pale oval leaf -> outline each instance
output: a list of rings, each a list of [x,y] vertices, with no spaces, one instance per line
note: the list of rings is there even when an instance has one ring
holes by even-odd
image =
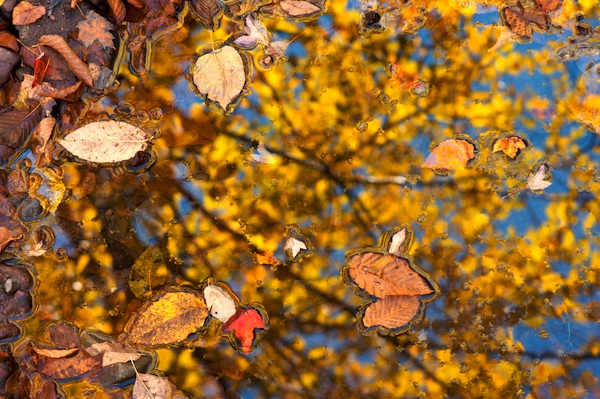
[[[130,159],[135,156],[137,152],[145,150],[148,145],[147,133],[139,127],[120,121],[102,121],[87,124],[75,130],[58,142],[70,153],[83,160],[98,163],[112,163],[119,162]]]
[[[305,16],[313,14],[320,11],[322,9],[317,6],[307,1],[291,0],[285,0],[280,3],[281,8],[290,16]]]
[[[224,110],[241,95],[247,83],[246,70],[246,60],[234,47],[226,45],[218,49],[205,54],[199,57],[194,64],[192,70],[192,81],[199,93],[206,96],[208,100],[215,102]]]
[[[258,20],[254,19],[251,15],[247,15],[245,22],[245,35],[241,36],[234,40],[234,43],[238,44],[241,47],[248,50],[254,49],[258,44],[267,45],[270,43],[270,36],[264,24]]]
[[[237,312],[237,307],[233,298],[224,290],[217,285],[209,284],[204,288],[204,298],[207,306],[210,311],[211,316],[224,323],[225,323]]]

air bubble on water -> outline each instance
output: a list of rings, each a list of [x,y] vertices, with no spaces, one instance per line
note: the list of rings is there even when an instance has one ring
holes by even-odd
[[[424,80],[420,79],[418,79],[412,83],[410,88],[409,90],[412,96],[416,98],[422,98],[428,95],[430,91],[430,86],[428,82]]]
[[[368,123],[366,122],[358,122],[355,127],[359,132],[363,132],[367,130],[368,126]]]

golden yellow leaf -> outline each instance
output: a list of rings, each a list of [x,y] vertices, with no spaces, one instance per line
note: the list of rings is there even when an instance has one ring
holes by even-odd
[[[128,322],[124,333],[119,337],[119,341],[125,344],[148,347],[156,347],[167,346],[180,343],[184,341],[203,326],[208,314],[208,310],[202,296],[197,292],[190,289],[180,287],[167,289],[161,292],[143,306]]]
[[[502,151],[506,155],[512,159],[516,157],[520,150],[527,147],[524,140],[516,136],[510,137],[503,137],[495,141],[493,145],[493,152]]]

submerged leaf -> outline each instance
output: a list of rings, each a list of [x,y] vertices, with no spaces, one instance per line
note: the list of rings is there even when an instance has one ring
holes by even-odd
[[[450,139],[441,143],[434,148],[421,167],[433,169],[448,170],[452,171],[464,168],[470,160],[474,158],[474,145],[465,140],[455,139]]]
[[[246,70],[248,69],[248,63],[247,58],[242,56],[234,47],[226,45],[218,49],[205,54],[198,57],[191,69],[192,79],[194,85],[200,94],[204,95],[207,99],[216,103],[226,112],[228,107],[241,96],[247,84]]]
[[[124,334],[119,337],[119,341],[125,344],[137,346],[154,347],[167,346],[183,342],[187,339],[189,335],[194,333],[202,327],[208,314],[208,310],[204,301],[197,292],[183,288],[165,290],[158,294],[150,301],[145,304],[128,322]]]
[[[411,268],[409,263],[406,259],[391,255],[385,255],[373,252],[365,252],[351,257],[348,262],[349,267],[348,269],[350,276],[358,286],[371,295],[379,298],[383,298],[394,295],[406,295],[410,296],[431,294],[434,291],[426,279]]]
[[[58,142],[72,154],[83,160],[99,163],[115,163],[133,158],[138,152],[146,149],[148,145],[148,140],[146,132],[137,126],[118,121],[104,121],[89,123],[69,133],[66,137]]]
[[[414,296],[391,296],[378,300],[372,303],[367,307],[362,320],[365,327],[371,327],[377,325],[387,328],[392,329],[401,327],[407,324],[418,314],[419,308],[419,299]]]
[[[152,294],[152,290],[162,285],[166,282],[167,271],[165,262],[159,247],[149,247],[142,254],[135,262],[130,271],[129,278],[129,286],[132,292],[137,298],[142,299]]]

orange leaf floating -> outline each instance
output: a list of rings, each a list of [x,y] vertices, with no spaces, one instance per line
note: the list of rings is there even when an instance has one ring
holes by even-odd
[[[521,149],[528,147],[522,138],[515,136],[510,137],[503,137],[495,141],[493,145],[493,152],[502,151],[506,155],[512,159],[513,159],[517,156]]]
[[[543,12],[552,12],[558,10],[562,7],[562,0],[534,0],[539,9]]]
[[[451,139],[443,142],[434,148],[421,167],[433,169],[448,170],[452,171],[464,168],[468,163],[472,159],[475,157],[474,151],[475,151],[474,145],[466,140],[458,139]]]
[[[277,265],[281,263],[276,257],[272,251],[268,250],[267,250],[262,254],[257,253],[256,255],[256,259],[259,264],[266,265]]]
[[[532,35],[532,24],[536,26],[541,30],[544,31],[548,30],[548,18],[544,13],[528,11],[515,7],[508,7],[501,10],[501,15],[506,24],[513,33],[524,39],[531,39]]]
[[[347,262],[342,271],[342,275],[346,284],[354,286],[360,296],[370,295],[379,299],[370,299],[362,305],[357,317],[359,330],[364,334],[376,332],[386,335],[396,335],[405,331],[423,316],[424,304],[436,298],[438,294],[437,286],[426,273],[415,265],[410,257],[406,254],[412,241],[413,234],[407,226],[389,231],[382,236],[379,247],[369,247],[357,252],[352,252],[347,255]]]
[[[379,253],[365,252],[365,253],[351,257],[348,262],[349,266],[348,270],[350,275],[357,285],[371,295],[380,298],[385,298],[392,295],[424,295],[433,293],[433,290],[424,278],[412,269],[406,259],[391,255],[384,255]]]
[[[253,344],[255,340],[255,329],[265,330],[265,323],[261,314],[256,309],[252,308],[244,309],[243,308],[227,322],[223,325],[222,332],[233,332],[234,336],[240,341],[240,350],[244,353],[250,353],[253,349]],[[237,345],[230,335],[233,346],[237,348]]]
[[[378,325],[392,329],[408,324],[417,314],[419,310],[420,303],[418,298],[413,296],[391,296],[384,299],[372,303],[366,308],[362,322],[366,328]]]

